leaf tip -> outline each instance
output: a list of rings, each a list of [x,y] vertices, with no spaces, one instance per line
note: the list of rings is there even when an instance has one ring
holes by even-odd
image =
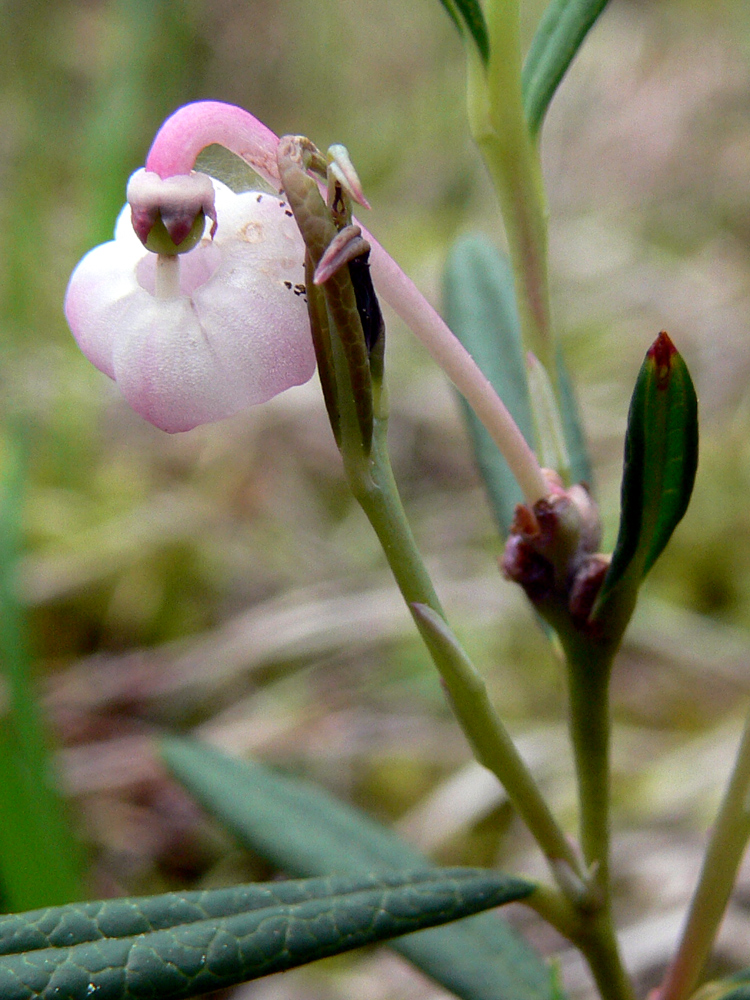
[[[652,360],[656,368],[657,384],[657,389],[664,390],[668,387],[672,370],[672,360],[678,352],[666,331],[661,331],[647,352],[647,357]]]

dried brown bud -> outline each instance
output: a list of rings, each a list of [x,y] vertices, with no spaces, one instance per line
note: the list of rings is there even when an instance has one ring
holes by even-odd
[[[580,484],[565,489],[558,480],[549,477],[550,495],[532,506],[518,505],[500,566],[505,576],[520,584],[535,605],[551,602],[559,610],[564,609],[579,623],[585,623],[606,572],[607,564],[604,558],[595,554],[601,534],[598,510],[586,487]]]

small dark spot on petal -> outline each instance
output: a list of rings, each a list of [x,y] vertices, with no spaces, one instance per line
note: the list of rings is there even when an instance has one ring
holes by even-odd
[[[262,194],[258,194],[256,200],[259,204],[261,201],[263,196]]]
[[[289,217],[291,217],[293,216],[293,212],[289,210],[285,210],[285,215]]]
[[[287,289],[292,290],[293,286],[292,282],[288,280],[284,280],[284,285]]]

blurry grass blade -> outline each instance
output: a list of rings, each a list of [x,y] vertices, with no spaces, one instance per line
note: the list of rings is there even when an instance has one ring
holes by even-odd
[[[539,131],[549,104],[564,75],[590,29],[605,7],[608,0],[550,0],[536,31],[524,64],[522,76],[524,105],[527,121],[532,135],[536,136]]]
[[[573,483],[586,482],[593,491],[593,472],[574,389],[562,351],[558,349],[557,358],[557,367],[559,402],[564,434],[570,465],[570,478]]]
[[[24,909],[67,902],[83,895],[80,850],[67,823],[63,805],[58,796],[45,731],[34,697],[35,690],[17,585],[25,464],[23,448],[13,437],[7,435],[0,442],[0,895],[3,909]]]
[[[305,781],[286,777],[255,762],[236,760],[211,747],[172,736],[162,741],[162,754],[173,773],[209,812],[218,818],[245,846],[263,855],[293,876],[342,873],[434,870],[434,864],[388,829]],[[427,931],[402,939],[391,945],[446,988],[466,1000],[551,1000],[550,973],[541,959],[496,916],[487,914],[469,918],[459,924]]]
[[[442,4],[461,33],[467,29],[477,47],[483,63],[487,64],[489,57],[489,38],[487,26],[479,0],[441,0]]]
[[[10,924],[7,935],[10,951],[0,957],[0,995],[6,1000],[87,1000],[97,992],[111,1000],[148,996],[160,1000],[194,997],[369,944],[453,920],[528,895],[533,885],[488,871],[469,869],[437,869],[419,872],[335,877],[252,885],[219,890],[112,901],[41,910],[8,918],[0,924]],[[19,941],[29,944],[25,951],[18,950]]]
[[[472,356],[508,409],[528,442],[533,442],[533,428],[520,330],[516,307],[512,272],[507,261],[485,237],[475,235],[461,238],[453,247],[448,258],[444,279],[444,310],[447,323]],[[503,536],[507,535],[517,503],[523,503],[523,495],[507,464],[489,435],[468,405],[464,403],[464,410],[479,467],[485,482],[494,514]]]
[[[698,413],[696,393],[686,364],[666,333],[662,332],[648,351],[638,376],[631,400],[626,434],[624,466],[621,496],[621,521],[612,561],[594,612],[594,618],[601,618],[606,604],[617,587],[633,592],[660,555],[688,506],[696,473],[698,456]]]

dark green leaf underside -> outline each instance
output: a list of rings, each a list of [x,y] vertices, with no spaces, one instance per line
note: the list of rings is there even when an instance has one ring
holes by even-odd
[[[696,473],[698,456],[698,411],[696,393],[686,364],[665,333],[660,335],[644,359],[631,400],[626,434],[624,467],[621,495],[621,517],[618,537],[611,563],[595,612],[597,617],[613,590],[627,581],[629,586],[637,586],[660,555],[688,506]]]
[[[489,59],[489,39],[487,27],[482,8],[478,0],[440,0],[459,31],[467,30],[476,45],[482,60],[486,64]]]
[[[172,1000],[196,996],[367,944],[455,919],[528,895],[533,885],[499,874],[469,869],[437,869],[430,872],[345,876],[243,886],[230,889],[71,905],[0,918],[0,996],[5,1000],[128,1000],[144,997]]]
[[[590,29],[606,6],[607,0],[551,0],[542,17],[525,60],[522,77],[524,108],[531,133],[535,136],[539,132],[548,107],[560,82]]]
[[[170,769],[198,800],[246,845],[294,876],[367,871],[434,870],[434,864],[386,828],[305,781],[286,777],[256,762],[235,760],[213,748],[186,739],[170,738],[162,742],[162,752]],[[444,986],[466,1000],[552,1000],[550,973],[540,958],[494,914],[482,914],[449,926],[420,932],[393,943],[393,947]]]

